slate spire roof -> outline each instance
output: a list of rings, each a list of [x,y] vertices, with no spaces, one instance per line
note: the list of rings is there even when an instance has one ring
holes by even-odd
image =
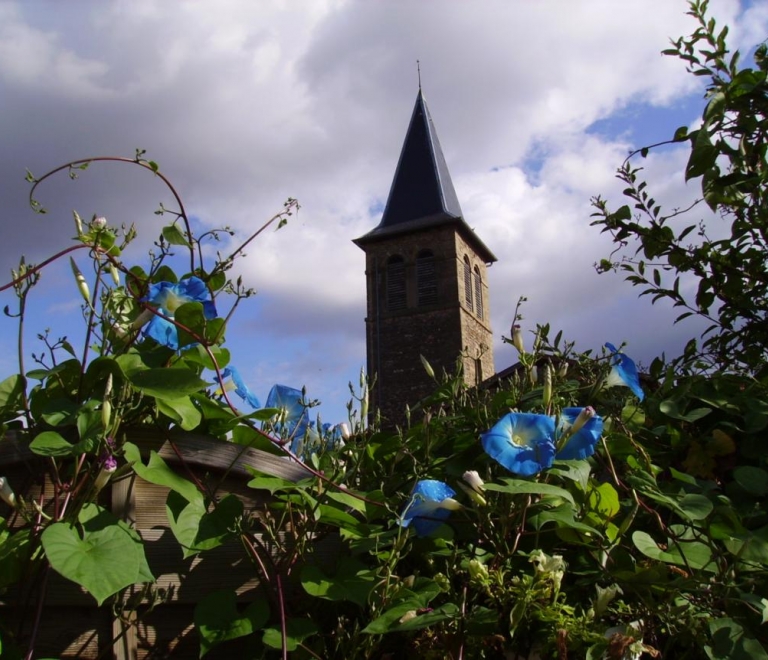
[[[421,89],[419,89],[416,101],[380,226],[390,226],[442,213],[455,218],[461,217],[462,213],[435,129]]]
[[[416,231],[449,224],[457,224],[484,260],[489,263],[497,259],[464,221],[463,215],[429,111],[420,87],[382,218],[378,226],[353,242],[360,247],[368,243],[402,233]]]

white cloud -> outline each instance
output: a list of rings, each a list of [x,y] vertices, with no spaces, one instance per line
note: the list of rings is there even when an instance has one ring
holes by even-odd
[[[315,393],[339,403],[364,359],[364,254],[350,242],[376,225],[369,209],[385,202],[416,93],[416,59],[420,60],[425,93],[468,222],[500,259],[488,272],[495,334],[506,333],[517,296],[527,294],[526,323],[551,321],[582,342],[629,339],[650,356],[657,345],[680,341],[680,329],[669,329],[670,313],[648,308],[618,276],[596,276],[591,264],[611,251],[609,240],[589,225],[589,197],[602,192],[617,197],[621,188],[612,175],[630,147],[621,130],[605,135],[584,133],[591,124],[629,106],[639,108],[631,117],[642,124],[646,105],[674,106],[699,85],[676,59],[658,55],[669,40],[692,29],[685,2],[595,0],[572,3],[426,1],[422,2],[246,1],[168,3],[160,0],[116,0],[102,3],[73,3],[66,12],[52,11],[53,3],[0,2],[0,193],[2,226],[25,229],[5,232],[0,258],[6,271],[22,251],[39,260],[72,236],[71,209],[107,215],[112,222],[137,222],[150,239],[161,226],[152,212],[161,200],[171,208],[173,199],[150,174],[124,167],[94,166],[75,185],[62,179],[47,183],[40,192],[52,215],[40,220],[25,210],[24,166],[38,174],[70,158],[107,154],[132,155],[136,147],[146,148],[177,187],[189,211],[207,227],[233,226],[244,238],[281,207],[287,196],[297,197],[304,206],[283,230],[259,237],[237,270],[260,294],[239,311],[229,337],[241,353],[241,370],[258,382],[310,383]],[[682,153],[671,150],[645,161],[662,196],[678,204],[688,195],[678,178]],[[768,23],[765,10],[756,4],[738,20],[737,38],[754,42]],[[738,8],[736,0],[710,3],[722,22],[734,23]],[[496,366],[508,363],[500,347]],[[676,126],[657,126],[662,137]]]

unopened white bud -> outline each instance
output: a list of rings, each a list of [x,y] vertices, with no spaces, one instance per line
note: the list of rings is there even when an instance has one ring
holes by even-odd
[[[98,474],[94,483],[94,489],[96,493],[100,492],[109,481],[117,468],[117,462],[115,458],[109,455],[102,463],[102,466]]]
[[[361,407],[360,409],[361,423],[363,426],[367,424],[368,413],[369,407],[369,395],[367,383],[365,383],[362,388],[360,405]]]
[[[0,477],[0,497],[4,502],[13,508],[15,508],[17,503],[15,494],[13,490],[5,477]]]
[[[94,216],[91,222],[91,227],[97,230],[100,230],[106,227],[107,221],[105,217],[101,216]]]
[[[484,482],[477,471],[473,470],[463,472],[465,473],[462,476],[463,480],[471,486],[473,490],[481,493],[485,491]]]
[[[417,610],[408,610],[399,620],[399,624],[403,624],[417,617]]]
[[[131,324],[131,330],[137,330],[141,328],[153,318],[154,314],[150,309],[144,309]]]
[[[573,434],[577,433],[586,423],[596,415],[596,411],[590,406],[586,406],[588,407],[583,408],[575,420],[572,426],[571,425],[570,433]]]
[[[420,359],[423,366],[428,376],[433,379],[435,378],[435,373],[433,368],[427,359],[422,355],[420,355]]]
[[[105,430],[109,430],[111,419],[112,409],[112,405],[109,400],[105,400],[102,404],[101,410],[102,418],[102,422]]]
[[[104,429],[108,431],[111,422],[112,406],[110,397],[111,397],[113,382],[113,377],[111,373],[108,375],[101,411]]]
[[[90,291],[86,280],[77,266],[76,263],[72,257],[70,257],[71,268],[76,280],[80,292],[85,301],[90,305]]]
[[[126,339],[128,337],[128,333],[125,328],[118,323],[113,323],[111,327],[112,330],[118,338],[122,339]]]
[[[476,506],[485,507],[487,504],[485,497],[479,492],[461,483],[458,483],[459,487],[463,490]]]
[[[80,237],[83,235],[83,225],[82,220],[77,211],[73,210],[74,221],[76,226],[77,236]]]
[[[552,369],[549,364],[545,364],[544,367],[543,381],[542,404],[544,408],[548,407],[551,401],[552,395]]]
[[[524,354],[525,352],[522,333],[521,326],[516,324],[511,327],[512,341],[513,344],[520,354]]]
[[[463,508],[463,505],[456,500],[450,497],[444,499],[438,504],[438,508],[441,508],[453,511],[459,510]]]

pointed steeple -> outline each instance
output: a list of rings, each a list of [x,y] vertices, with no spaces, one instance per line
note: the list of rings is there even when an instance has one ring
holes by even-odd
[[[435,129],[421,89],[419,89],[416,101],[380,226],[384,227],[442,214],[455,218],[461,217],[462,213]]]
[[[396,234],[456,223],[479,252],[487,264],[497,259],[464,221],[462,212],[426,101],[420,87],[382,218],[378,226],[353,242],[360,247],[372,241]]]

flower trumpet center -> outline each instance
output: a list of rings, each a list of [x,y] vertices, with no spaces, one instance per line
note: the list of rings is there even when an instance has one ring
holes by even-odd
[[[532,447],[536,444],[535,440],[536,440],[535,434],[528,432],[524,429],[513,429],[511,434],[510,441],[512,445],[519,447]]]
[[[189,301],[186,297],[178,295],[177,293],[168,289],[162,299],[157,302],[172,315],[173,315],[180,306]]]

